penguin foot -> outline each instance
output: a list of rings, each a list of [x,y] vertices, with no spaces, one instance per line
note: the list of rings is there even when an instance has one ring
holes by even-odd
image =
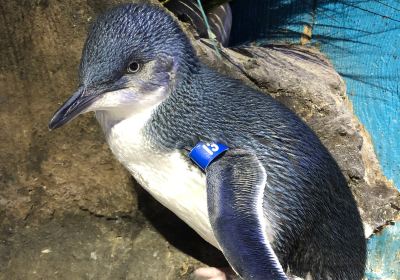
[[[202,268],[196,269],[192,275],[192,279],[195,280],[233,280],[240,279],[234,272],[234,271],[229,268],[223,268],[223,269],[212,267],[206,267]]]

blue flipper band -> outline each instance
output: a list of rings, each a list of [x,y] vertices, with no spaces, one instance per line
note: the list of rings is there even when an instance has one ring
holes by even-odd
[[[198,142],[194,148],[190,151],[189,156],[201,169],[205,171],[209,164],[220,155],[229,149],[230,148],[225,145],[220,143],[212,143],[214,142],[209,143],[201,142],[202,141]]]

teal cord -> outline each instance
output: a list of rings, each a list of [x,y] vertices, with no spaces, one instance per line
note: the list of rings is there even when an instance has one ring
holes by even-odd
[[[217,55],[220,59],[222,58],[218,48],[216,39],[215,34],[213,34],[209,25],[208,20],[202,5],[201,2],[201,0],[197,0],[198,5],[205,23],[207,30],[208,36],[211,40],[213,43],[214,48]]]

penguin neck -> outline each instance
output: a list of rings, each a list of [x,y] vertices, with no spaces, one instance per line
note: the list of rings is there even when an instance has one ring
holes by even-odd
[[[156,107],[152,115],[151,121],[146,124],[146,134],[153,143],[163,149],[180,149],[184,146],[192,146],[195,144],[193,140],[199,135],[205,134],[202,131],[200,108],[203,107],[203,100],[204,83],[203,78],[204,66],[197,64],[194,68],[182,75],[177,79],[173,89],[166,100]]]
[[[122,122],[138,128],[140,126],[144,136],[151,143],[158,148],[165,150],[180,149],[186,146],[194,146],[197,136],[212,138],[212,135],[208,135],[208,130],[204,128],[203,122],[204,114],[204,103],[207,98],[205,95],[213,94],[208,88],[207,80],[210,75],[210,69],[200,64],[193,65],[193,68],[183,73],[181,71],[176,75],[174,84],[170,86],[166,99],[160,100],[156,103],[138,107],[134,105],[116,108],[105,111],[96,111],[96,117],[107,137],[114,126]]]
[[[149,110],[148,108],[138,111],[128,107],[126,108],[120,108],[117,110],[109,110],[105,111],[105,110],[95,112],[96,119],[97,119],[105,134],[108,135],[112,128],[116,125],[123,121],[135,118],[142,119],[142,116],[147,115]]]

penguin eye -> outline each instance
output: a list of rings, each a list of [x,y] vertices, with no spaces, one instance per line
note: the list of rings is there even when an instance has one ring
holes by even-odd
[[[133,62],[129,64],[127,68],[127,72],[130,73],[137,73],[140,69],[141,68],[140,64],[136,62]]]

